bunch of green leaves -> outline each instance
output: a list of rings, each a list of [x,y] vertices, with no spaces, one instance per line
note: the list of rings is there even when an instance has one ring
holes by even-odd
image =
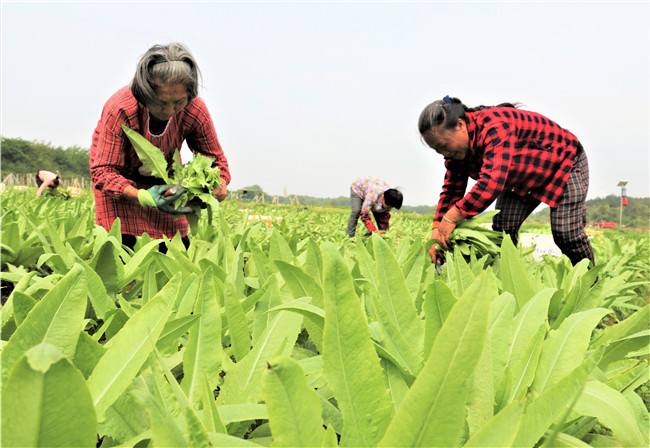
[[[69,192],[65,191],[61,191],[60,189],[46,188],[44,192],[43,191],[43,196],[49,196],[59,198],[65,200],[69,200],[71,196]]]
[[[219,168],[212,168],[213,159],[200,154],[194,154],[193,160],[183,165],[180,161],[179,148],[174,151],[171,173],[167,170],[168,164],[162,151],[137,132],[122,124],[122,128],[132,144],[143,165],[149,169],[153,176],[160,178],[168,184],[179,185],[187,192],[175,202],[176,207],[189,206],[195,211],[186,215],[192,231],[195,232],[201,215],[201,209],[208,207],[208,215],[211,221],[212,212],[218,210],[219,204],[212,192],[221,186],[220,172]]]
[[[213,191],[221,186],[220,172],[218,168],[211,168],[213,159],[199,154],[195,154],[193,160],[181,166],[181,175],[175,174],[174,179],[177,184],[182,177],[181,187],[186,190],[187,194],[183,196],[177,201],[177,205],[181,206],[193,202],[194,197],[204,204],[218,207],[218,201],[214,198]],[[175,157],[174,162],[178,161]],[[175,169],[175,173],[179,170]]]
[[[457,225],[449,237],[451,244],[447,250],[453,252],[456,246],[464,256],[469,256],[473,247],[477,257],[481,257],[487,255],[496,258],[499,252],[503,238],[503,232],[493,230],[488,226],[492,221],[493,216],[497,214],[499,210],[494,210],[463,221]],[[439,241],[432,240],[433,244]]]

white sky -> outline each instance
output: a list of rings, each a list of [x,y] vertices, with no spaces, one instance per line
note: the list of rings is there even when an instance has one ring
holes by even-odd
[[[416,120],[425,105],[449,93],[470,106],[508,101],[524,103],[525,108],[544,114],[579,136],[588,154],[591,171],[590,199],[620,192],[617,182],[628,179],[627,194],[633,197],[650,196],[650,2],[543,2],[282,2],[2,2],[1,6],[1,134],[6,137],[48,142],[55,146],[89,148],[94,128],[107,97],[131,81],[139,57],[152,45],[178,41],[186,44],[196,58],[203,75],[201,94],[209,108],[232,172],[231,190],[258,183],[269,194],[299,194],[320,197],[348,196],[350,183],[358,176],[374,175],[403,190],[406,205],[436,205],[444,174],[443,159],[420,142]]]

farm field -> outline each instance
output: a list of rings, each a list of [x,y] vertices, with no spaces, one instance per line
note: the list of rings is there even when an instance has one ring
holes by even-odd
[[[396,212],[386,237],[365,237],[361,223],[355,240],[344,235],[349,209],[224,201],[210,223],[204,215],[187,251],[179,238],[168,241],[166,255],[147,237],[140,238],[133,252],[121,246],[118,226],[108,232],[95,226],[92,195],[86,190],[77,198],[34,197],[34,190],[2,192],[1,423],[2,446],[126,447],[337,446],[400,446],[645,447],[649,446],[650,248],[648,233],[607,230],[592,238],[597,265],[589,270],[584,261],[573,268],[567,258],[545,256],[541,262],[506,238],[495,255],[456,247],[438,273],[427,254],[432,216]],[[550,233],[550,229],[530,228],[521,231]]]

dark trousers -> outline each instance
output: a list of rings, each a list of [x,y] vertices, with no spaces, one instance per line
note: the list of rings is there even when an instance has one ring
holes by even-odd
[[[571,261],[573,266],[586,257],[595,265],[593,249],[584,228],[586,224],[586,199],[589,183],[589,169],[587,157],[584,151],[580,150],[577,155],[563,195],[557,207],[550,209],[550,221],[554,242]],[[497,200],[496,208],[500,212],[493,218],[493,229],[499,231],[505,231],[517,245],[519,230],[524,221],[541,202],[528,197],[525,202],[519,195],[509,191],[504,191]]]

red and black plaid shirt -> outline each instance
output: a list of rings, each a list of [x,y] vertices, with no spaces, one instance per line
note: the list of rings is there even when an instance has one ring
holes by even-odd
[[[511,190],[524,198],[528,195],[555,208],[564,191],[580,143],[573,134],[540,114],[507,107],[495,107],[467,113],[470,147],[467,157],[463,160],[445,159],[447,170],[434,221],[439,222],[450,207],[454,204],[467,219],[482,212],[505,190]],[[469,177],[478,181],[469,192],[465,193]]]
[[[170,168],[174,151],[181,148],[185,140],[192,151],[215,159],[213,166],[219,166],[221,180],[227,185],[231,180],[227,160],[220,145],[211,117],[203,100],[197,97],[190,101],[182,111],[170,119],[164,132],[159,135],[152,135],[149,131],[149,113],[145,106],[138,103],[127,86],[116,92],[105,104],[101,117],[94,132],[90,154],[90,169],[95,198],[96,223],[109,231],[116,217],[120,217],[122,233],[139,236],[146,232],[153,238],[172,237],[178,232],[185,237],[188,231],[188,224],[184,215],[175,220],[173,215],[160,212],[154,208],[144,208],[137,202],[133,202],[122,197],[126,185],[146,189],[163,181],[155,178],[142,176],[138,169],[143,165],[121,127],[122,123],[141,134],[164,153]]]

